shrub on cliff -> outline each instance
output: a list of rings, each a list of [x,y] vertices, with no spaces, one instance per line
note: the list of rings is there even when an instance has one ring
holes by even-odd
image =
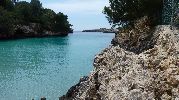
[[[112,42],[114,45],[118,45],[123,48],[127,50],[132,51],[136,53],[139,53],[146,49],[152,48],[154,41],[152,41],[153,34],[152,33],[153,30],[152,30],[154,26],[162,23],[162,16],[163,4],[163,0],[109,0],[110,6],[104,8],[104,13],[108,19],[110,23],[121,28],[118,29],[120,29],[119,34],[116,34],[116,36],[113,40]]]
[[[148,16],[151,20],[154,23],[152,24],[157,24],[161,23],[162,16],[163,0],[109,0],[110,6],[104,8],[104,12],[102,13],[106,14],[106,16],[109,21],[109,23],[114,24],[112,25],[117,25],[121,27],[128,25],[132,25],[133,27],[135,20],[136,20],[144,16]]]

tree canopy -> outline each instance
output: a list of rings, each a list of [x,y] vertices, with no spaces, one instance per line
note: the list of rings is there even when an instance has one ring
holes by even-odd
[[[48,30],[54,32],[70,32],[72,31],[71,26],[72,26],[68,21],[68,16],[60,12],[59,13],[55,13],[53,10],[44,8],[42,7],[42,3],[38,0],[31,0],[30,2],[14,0],[0,0],[0,34],[4,33],[5,34],[12,34],[14,29],[17,25],[28,25],[32,23],[37,23],[41,25],[45,30]]]
[[[106,16],[110,24],[114,25],[123,26],[129,25],[133,25],[134,21],[144,16],[147,16],[152,20],[153,24],[158,24],[162,22],[162,16],[163,0],[109,0],[109,2],[110,6],[106,7],[104,7],[104,9],[103,13],[107,15]]]

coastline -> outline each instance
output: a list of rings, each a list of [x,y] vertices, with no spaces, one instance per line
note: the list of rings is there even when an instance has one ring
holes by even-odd
[[[117,33],[118,30],[114,29],[101,28],[100,29],[96,29],[86,30],[81,31],[84,32],[97,32],[110,33]]]
[[[116,44],[105,49],[99,54],[95,57],[93,65],[94,65],[94,69],[92,73],[86,78],[80,79],[79,83],[68,90],[67,94],[66,94],[59,98],[59,100],[100,100],[108,100],[131,99],[139,99],[139,98],[144,100],[149,99],[163,99],[167,98],[174,99],[179,99],[179,80],[178,76],[179,74],[178,69],[179,63],[179,38],[178,31],[175,27],[172,31],[169,26],[162,25],[164,26],[157,26],[150,41],[154,41],[151,45],[149,41],[144,41],[150,48],[145,49],[141,52],[139,47],[135,49],[139,49],[140,53],[137,53],[127,50],[119,45]],[[117,36],[114,37],[117,38]]]
[[[14,32],[13,33],[5,34],[0,34],[0,40],[6,40],[17,39],[32,38],[38,38],[49,37],[62,36],[60,37],[68,36],[69,33],[73,33],[73,31],[65,32],[54,32],[50,30],[46,30],[39,25],[40,24],[35,23],[31,23],[31,24],[27,26],[28,25],[20,25],[14,26],[14,30],[13,28]]]
[[[38,34],[40,35],[36,35],[22,36],[13,36],[15,35],[9,36],[0,36],[0,41],[9,40],[14,40],[21,39],[34,38],[38,38],[51,37],[64,37],[68,36],[69,33],[59,33],[61,34],[47,35],[42,35]]]

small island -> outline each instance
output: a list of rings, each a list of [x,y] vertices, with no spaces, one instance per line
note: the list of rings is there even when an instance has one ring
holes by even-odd
[[[88,30],[84,30],[81,32],[97,32],[110,33],[115,33],[119,30],[115,29],[111,29],[103,28],[99,28],[101,29],[96,29]]]
[[[55,13],[53,10],[45,8],[42,7],[42,3],[38,0],[31,0],[30,2],[14,0],[1,0],[0,3],[0,40],[5,39],[15,39],[19,38],[36,37],[56,36],[66,36],[73,31],[71,27],[72,26],[68,21],[68,16],[60,12],[59,13]]]

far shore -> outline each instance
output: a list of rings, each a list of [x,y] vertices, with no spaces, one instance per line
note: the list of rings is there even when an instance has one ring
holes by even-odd
[[[35,35],[31,35],[25,36],[26,35],[22,36],[18,36],[16,35],[12,36],[14,35],[8,36],[0,36],[0,41],[13,40],[23,39],[32,38],[40,38],[49,37],[47,38],[54,37],[64,37],[69,36],[67,35],[71,33],[61,33],[59,34],[50,35],[46,34],[42,35],[42,34]]]
[[[111,29],[103,28],[99,28],[101,29],[97,29],[85,30],[81,31],[84,32],[97,32],[110,33],[115,33],[119,30],[115,29]]]

